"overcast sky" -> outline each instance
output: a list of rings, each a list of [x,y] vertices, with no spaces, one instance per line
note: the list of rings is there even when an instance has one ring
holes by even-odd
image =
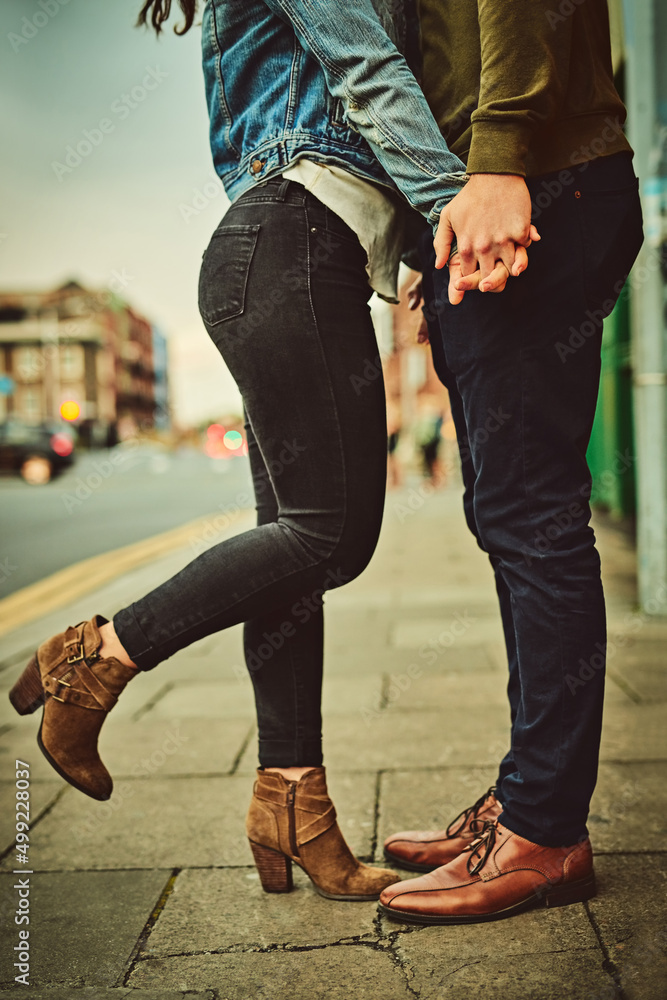
[[[174,36],[170,23],[160,40],[133,25],[141,0],[2,0],[0,7],[0,133],[2,137],[0,217],[0,290],[50,288],[70,278],[98,287],[114,283],[131,305],[157,324],[170,341],[173,398],[178,416],[185,421],[202,419],[239,407],[236,390],[198,315],[196,291],[201,255],[228,202],[212,167],[200,53],[201,30],[196,25],[185,37]],[[67,151],[83,141],[81,162]]]

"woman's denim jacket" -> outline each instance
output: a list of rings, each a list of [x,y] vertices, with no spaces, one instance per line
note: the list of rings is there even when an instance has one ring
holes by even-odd
[[[409,202],[435,225],[441,209],[462,187],[466,167],[448,148],[401,51],[409,47],[413,18],[403,0],[208,0],[203,11],[203,62],[214,164],[231,200],[303,157],[343,167],[370,181],[393,186],[390,176]]]

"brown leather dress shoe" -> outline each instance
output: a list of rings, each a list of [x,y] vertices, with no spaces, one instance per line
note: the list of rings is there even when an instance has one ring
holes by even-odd
[[[43,643],[32,658],[10,692],[10,701],[19,714],[30,714],[43,704],[44,708],[38,738],[38,745],[53,768],[74,787],[97,800],[107,800],[111,795],[113,787],[112,779],[98,754],[97,743],[102,724],[126,685],[139,671],[122,663],[114,657],[101,658],[99,652],[102,642],[99,629],[107,620],[99,615],[89,621],[70,628]]]
[[[494,785],[471,806],[461,812],[449,825],[446,830],[434,831],[403,831],[392,835],[384,841],[384,854],[387,859],[398,866],[411,871],[428,872],[447,863],[457,857],[482,831],[486,822],[497,819],[502,810],[501,804],[495,797]]]
[[[292,888],[292,861],[306,872],[319,894],[330,899],[352,901],[378,900],[381,890],[399,878],[395,872],[366,865],[353,856],[337,824],[335,807],[328,795],[324,767],[317,767],[306,772],[298,782],[289,781],[279,773],[259,769],[246,824],[247,833],[262,885],[266,892],[289,892]]]
[[[585,901],[596,894],[590,840],[560,848],[545,847],[532,843],[509,830],[496,821],[487,825],[481,837],[468,846],[459,857],[431,873],[393,885],[381,893],[379,908],[382,914],[396,921],[418,924],[457,924],[495,920],[511,916],[530,908],[542,906],[550,907]]]

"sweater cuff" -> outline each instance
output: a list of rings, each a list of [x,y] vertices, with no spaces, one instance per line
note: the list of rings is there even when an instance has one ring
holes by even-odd
[[[512,120],[500,123],[497,118],[493,120],[484,120],[472,121],[472,139],[467,165],[467,174],[480,173],[510,174],[526,176],[526,163],[532,136],[532,130],[528,125]]]

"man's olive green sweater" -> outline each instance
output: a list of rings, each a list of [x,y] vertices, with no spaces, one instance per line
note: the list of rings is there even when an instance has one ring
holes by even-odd
[[[467,162],[468,173],[506,173],[531,176],[567,168],[578,162],[631,149],[621,129],[627,115],[613,83],[607,0],[419,0],[423,58],[422,88],[451,150]]]

